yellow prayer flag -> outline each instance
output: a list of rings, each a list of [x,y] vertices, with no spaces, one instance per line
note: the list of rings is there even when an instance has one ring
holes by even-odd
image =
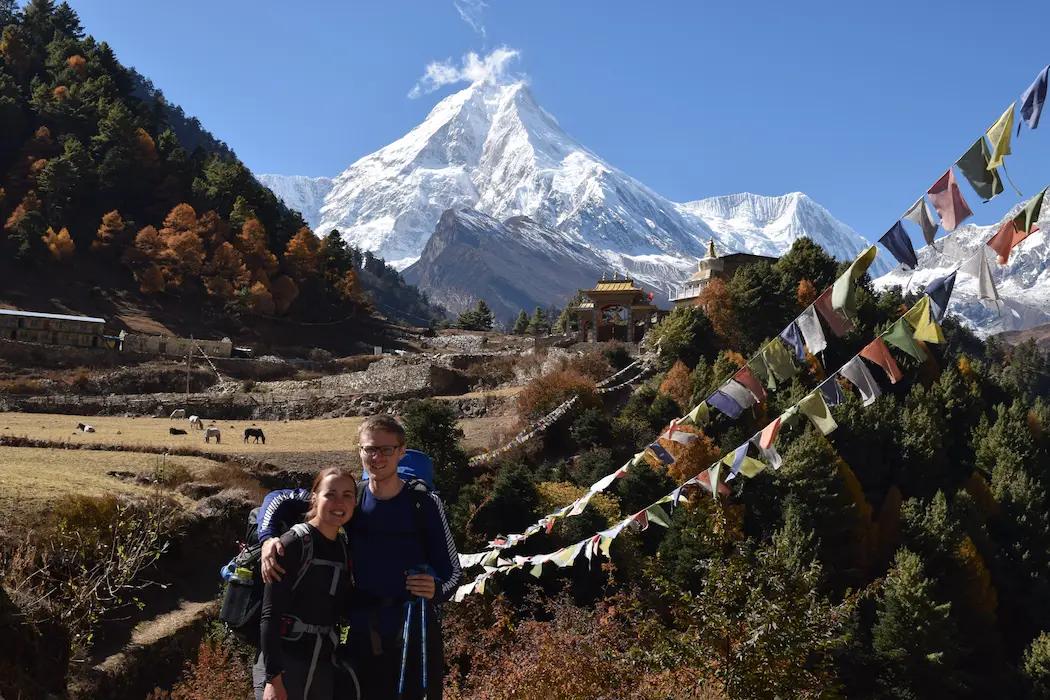
[[[928,296],[923,295],[917,303],[901,317],[910,324],[914,328],[918,326],[922,318],[930,313],[930,301]]]
[[[924,297],[927,301],[925,307],[925,312],[918,322],[915,326],[914,339],[934,343],[942,344],[946,342],[942,330],[933,317],[931,308],[928,302],[928,298]]]
[[[762,462],[749,456],[745,456],[739,470],[741,474],[748,478],[752,478],[766,469],[766,465]]]
[[[990,171],[1001,166],[1005,156],[1011,154],[1010,144],[1014,118],[1015,102],[1011,104],[998,120],[986,133],[992,147],[992,153],[987,166]]]

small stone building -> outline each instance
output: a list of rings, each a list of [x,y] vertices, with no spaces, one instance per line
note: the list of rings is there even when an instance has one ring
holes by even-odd
[[[618,340],[629,343],[639,342],[645,334],[659,319],[660,311],[651,301],[652,295],[635,285],[631,278],[600,280],[593,289],[579,290],[586,299],[575,307],[578,327],[578,337],[581,342],[601,342],[611,340]]]
[[[219,341],[168,336],[149,335],[120,331],[120,347],[122,351],[178,357],[187,357],[192,350],[196,355],[202,352],[208,356],[226,358],[230,357],[233,349],[232,341],[227,337]]]
[[[695,305],[697,299],[712,279],[730,280],[736,271],[742,267],[764,261],[775,262],[778,258],[747,253],[730,253],[719,257],[715,250],[714,241],[710,240],[706,256],[698,261],[698,270],[675,291],[668,297],[675,307]]]
[[[106,347],[103,336],[105,320],[101,318],[5,309],[0,309],[0,338],[25,342],[86,348]]]

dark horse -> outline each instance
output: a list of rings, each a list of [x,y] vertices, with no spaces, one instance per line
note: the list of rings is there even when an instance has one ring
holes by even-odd
[[[262,428],[249,428],[245,428],[244,433],[244,442],[247,443],[250,437],[254,438],[254,442],[258,443],[261,441],[264,445],[266,441]]]

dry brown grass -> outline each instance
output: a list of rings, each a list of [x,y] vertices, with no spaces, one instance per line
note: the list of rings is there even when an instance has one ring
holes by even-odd
[[[87,417],[61,414],[1,413],[0,418],[0,436],[23,436],[33,439],[80,444],[93,444],[168,448],[195,447],[220,454],[249,455],[266,452],[334,451],[351,449],[356,442],[356,430],[362,419],[358,417],[291,421],[258,421],[236,420],[207,421],[206,425],[214,424],[222,431],[222,443],[204,444],[204,431],[192,431],[187,420],[101,416]],[[247,427],[261,427],[266,435],[266,445],[243,442],[243,430]],[[81,433],[74,428],[80,421],[96,427],[96,433]],[[167,432],[171,426],[187,430],[187,436],[173,436]]]
[[[145,497],[156,493],[159,488],[188,506],[191,501],[164,488],[144,485],[107,475],[107,471],[124,471],[139,474],[150,474],[172,464],[205,481],[219,465],[212,461],[197,457],[178,457],[140,453],[8,447],[0,447],[0,516],[6,522],[32,528],[34,524],[50,520],[56,504],[65,495],[98,496],[117,494]]]

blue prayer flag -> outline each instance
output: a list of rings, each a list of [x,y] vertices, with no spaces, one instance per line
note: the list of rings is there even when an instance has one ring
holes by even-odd
[[[912,269],[917,267],[917,258],[910,238],[899,220],[878,240],[882,245],[887,248],[898,261]]]
[[[800,330],[796,322],[793,322],[781,332],[779,337],[793,350],[795,355],[798,360],[804,362],[806,358],[806,354]]]
[[[664,448],[656,442],[649,444],[648,448],[663,464],[668,465],[673,464],[675,461],[672,455]]]
[[[943,320],[953,289],[956,277],[956,272],[954,271],[949,275],[936,279],[927,286],[924,293],[929,297],[934,309],[936,319],[938,323]]]
[[[721,391],[716,391],[706,399],[706,403],[733,419],[739,418],[742,413],[744,408],[727,394]]]
[[[833,375],[822,383],[819,388],[828,406],[837,406],[846,400],[841,387],[836,380],[837,375]]]

